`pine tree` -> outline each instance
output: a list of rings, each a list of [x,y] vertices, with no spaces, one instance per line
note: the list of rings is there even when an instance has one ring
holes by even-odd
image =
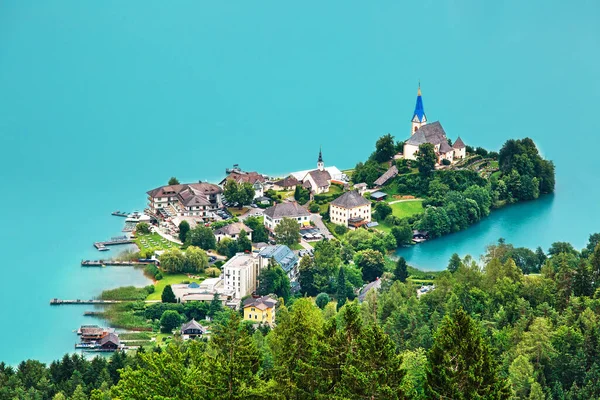
[[[260,354],[251,336],[241,323],[241,318],[238,313],[231,312],[226,322],[215,325],[204,363],[204,373],[200,378],[208,398],[231,399],[243,399],[251,397],[260,385],[260,381],[256,376],[260,366]]]
[[[164,303],[177,303],[177,299],[172,289],[171,285],[166,285],[161,295],[161,301]]]
[[[545,396],[543,390],[541,386],[538,382],[534,382],[531,386],[531,390],[529,396],[529,400],[545,400]]]
[[[88,396],[86,395],[84,390],[82,386],[80,385],[78,385],[75,390],[73,394],[70,398],[72,400],[88,400]]]
[[[399,257],[399,258],[396,263],[396,266],[394,271],[394,275],[395,279],[400,281],[404,283],[408,277],[407,265],[406,261],[403,257]]]
[[[591,272],[585,260],[580,260],[577,267],[574,278],[573,287],[573,291],[575,296],[592,296],[594,292]]]
[[[221,302],[220,296],[218,293],[214,293],[213,298],[211,301],[208,312],[208,316],[212,318],[214,318],[217,313],[222,311],[223,309],[222,300]]]
[[[456,271],[459,267],[461,263],[461,261],[460,257],[457,253],[453,253],[449,261],[449,263],[447,269],[452,273],[456,272]]]
[[[338,311],[346,302],[347,298],[347,286],[345,272],[345,267],[341,266],[339,269],[337,281],[337,290],[336,294],[337,304]]]
[[[450,398],[459,400],[476,399],[509,399],[511,395],[507,380],[500,377],[487,343],[485,342],[477,325],[461,307],[451,316],[446,316],[435,335],[433,344],[428,357],[430,366],[427,372],[427,378],[426,391],[429,398]]]

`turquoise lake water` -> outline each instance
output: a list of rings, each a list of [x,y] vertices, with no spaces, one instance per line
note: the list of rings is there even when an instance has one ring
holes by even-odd
[[[0,5],[0,172],[4,194],[0,197],[1,221],[0,360],[13,364],[30,357],[48,362],[73,349],[76,338],[71,331],[81,324],[95,322],[81,314],[90,307],[49,307],[50,298],[91,298],[106,288],[149,282],[133,269],[83,269],[79,260],[98,256],[91,243],[120,234],[123,220],[109,215],[112,210],[144,209],[145,191],[165,183],[173,174],[183,181],[218,180],[229,165],[239,162],[244,169],[276,174],[313,167],[321,144],[326,164],[347,168],[369,155],[378,136],[390,132],[400,139],[408,136],[418,79],[422,85],[425,110],[430,121],[440,120],[451,138],[460,135],[466,143],[498,150],[507,138],[530,136],[557,166],[557,193],[538,201],[505,208],[469,230],[401,251],[410,263],[426,269],[443,269],[451,253],[478,255],[501,236],[518,246],[548,246],[554,241],[570,241],[581,248],[591,232],[600,231],[598,157],[600,86],[600,4],[594,1],[523,1],[487,2],[471,0],[404,2],[262,2],[148,1],[8,0]]]

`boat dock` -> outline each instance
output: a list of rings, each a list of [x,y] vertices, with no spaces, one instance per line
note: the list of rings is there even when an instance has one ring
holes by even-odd
[[[79,299],[73,300],[65,300],[56,298],[50,299],[50,305],[55,305],[78,304],[88,304],[97,305],[114,304],[121,303],[121,300],[100,300],[96,299],[84,300]]]
[[[111,215],[120,217],[124,217],[126,218],[131,213],[123,212],[118,210],[113,212],[112,211]]]
[[[148,260],[126,261],[104,260],[81,260],[81,267],[94,267],[117,266],[122,266],[120,267],[129,266],[144,266],[150,264],[156,264],[156,260]]]
[[[107,241],[101,242],[96,242],[93,244],[98,250],[103,251],[108,250],[107,246],[129,244],[135,243],[134,240],[126,236],[121,236],[117,237],[114,237]]]

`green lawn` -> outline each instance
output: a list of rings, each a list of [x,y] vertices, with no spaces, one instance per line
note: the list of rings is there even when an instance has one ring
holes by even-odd
[[[423,200],[415,200],[413,201],[406,201],[400,202],[393,204],[389,204],[392,208],[392,212],[394,216],[401,218],[407,217],[423,212],[422,204]]]
[[[135,241],[137,245],[140,250],[146,250],[152,248],[158,250],[166,250],[174,248],[179,248],[181,246],[164,238],[157,233],[145,234],[137,233]]]
[[[179,284],[185,281],[190,282],[201,282],[206,278],[202,275],[200,279],[194,279],[190,278],[185,274],[165,274],[163,278],[154,285],[155,289],[154,293],[147,296],[146,300],[160,300],[163,291],[166,285]]]
[[[305,248],[299,243],[296,243],[288,247],[292,250],[301,250]]]

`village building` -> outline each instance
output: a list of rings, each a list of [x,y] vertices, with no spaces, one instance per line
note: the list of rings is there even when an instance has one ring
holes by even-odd
[[[370,196],[371,199],[377,201],[383,201],[387,196],[388,195],[384,192],[378,191],[371,193]]]
[[[179,303],[185,303],[191,301],[210,302],[214,299],[214,295],[216,292],[224,305],[228,306],[229,302],[232,298],[232,294],[225,293],[225,289],[221,278],[209,278],[200,283],[192,282],[188,284],[173,284],[171,287],[176,298]]]
[[[359,292],[358,297],[359,302],[363,302],[365,299],[368,292],[372,289],[376,291],[378,291],[381,287],[381,280],[380,278],[376,278],[376,280],[365,285],[361,288]]]
[[[295,202],[285,202],[276,204],[264,210],[264,226],[273,233],[276,226],[280,223],[283,218],[290,218],[296,220],[301,227],[310,226],[310,214],[307,209]]]
[[[439,121],[428,123],[424,110],[420,86],[419,86],[416,105],[411,122],[411,137],[404,142],[403,153],[403,159],[415,160],[420,145],[426,143],[432,144],[437,157],[436,164],[442,164],[444,160],[453,163],[460,159],[464,158],[466,154],[466,146],[460,137],[456,139],[454,146],[450,146],[446,133]]]
[[[335,166],[329,167],[325,167],[322,155],[322,151],[320,149],[317,164],[317,168],[313,170],[305,170],[291,173],[291,176],[302,183],[303,187],[311,191],[312,194],[320,194],[328,192],[332,182],[334,183],[345,184],[348,182],[348,177],[344,174]]]
[[[105,336],[98,342],[100,349],[107,351],[112,351],[116,350],[120,348],[120,340],[118,336],[114,333],[110,333]]]
[[[374,181],[374,185],[378,187],[384,186],[389,180],[397,176],[399,171],[398,170],[396,166],[397,165],[392,165],[389,169],[376,180]]]
[[[300,184],[300,182],[292,175],[274,182],[272,188],[273,190],[280,191],[290,191],[295,190],[296,186]]]
[[[213,212],[222,207],[222,200],[221,196],[223,191],[219,186],[205,182],[197,183],[161,186],[148,192],[148,206],[150,213],[160,219],[164,219],[176,217],[193,217],[201,219],[213,219]]]
[[[78,333],[81,335],[81,342],[94,342],[99,341],[102,337],[106,336],[109,332],[102,328],[96,325],[85,325],[81,326]]]
[[[239,237],[240,232],[243,230],[248,234],[248,239],[252,240],[251,239],[253,230],[247,226],[242,222],[236,222],[224,226],[215,230],[214,232],[217,242],[220,242],[222,238],[226,237],[235,240]]]
[[[298,268],[299,258],[288,246],[282,245],[270,245],[262,248],[258,253],[260,270],[267,268],[271,259],[273,259],[286,273],[291,282],[295,282],[298,277]]]
[[[232,295],[234,299],[240,299],[252,294],[256,290],[258,277],[260,272],[260,266],[258,257],[254,254],[238,253],[225,263],[222,268],[224,279],[224,286],[225,292]]]
[[[367,184],[365,183],[358,183],[354,185],[354,190],[358,191],[359,194],[362,195],[366,192],[367,188]]]
[[[276,308],[277,301],[268,296],[264,296],[259,298],[250,298],[244,301],[243,305],[244,313],[244,320],[253,322],[259,324],[266,324],[273,326],[275,322]]]
[[[228,175],[218,184],[223,187],[228,180],[232,180],[239,184],[248,183],[252,184],[255,192],[254,199],[264,196],[265,187],[267,180],[265,176],[254,171],[250,172],[242,171],[237,164],[233,169],[227,169],[226,171]]]
[[[371,222],[371,202],[359,194],[359,191],[352,190],[344,193],[330,203],[329,213],[331,222],[348,227],[352,227],[356,228]]]
[[[200,325],[194,318],[188,322],[182,325],[180,330],[183,340],[192,339],[199,337],[206,334],[207,330],[204,326]]]

